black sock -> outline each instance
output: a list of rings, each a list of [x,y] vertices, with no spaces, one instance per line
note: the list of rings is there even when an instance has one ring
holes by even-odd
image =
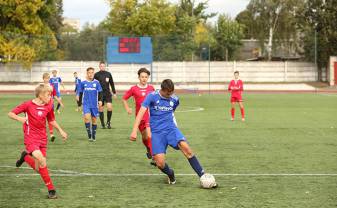
[[[57,110],[59,110],[60,106],[59,102],[57,105]]]
[[[172,168],[171,170],[166,162],[165,165],[163,169],[160,169],[162,172],[169,176],[170,175],[174,174],[173,173]]]
[[[91,134],[90,123],[85,123],[86,130],[88,135],[89,140],[90,139],[92,135]]]
[[[110,123],[112,115],[112,111],[107,111],[107,122]]]
[[[193,156],[193,157],[188,159],[189,162],[191,166],[198,175],[200,178],[204,173],[204,171],[199,162],[197,158],[195,157],[197,156]]]
[[[100,112],[100,116],[99,114],[101,125],[104,126],[105,126],[104,119],[104,112]]]
[[[96,139],[96,136],[95,138],[96,134],[97,125],[92,124],[92,138],[95,139]]]

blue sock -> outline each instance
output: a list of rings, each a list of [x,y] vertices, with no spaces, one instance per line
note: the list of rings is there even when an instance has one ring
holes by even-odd
[[[166,162],[165,165],[163,169],[160,169],[161,171],[167,175],[172,175],[173,172],[172,169],[171,170],[167,164]]]
[[[95,139],[97,138],[95,138],[96,134],[97,124],[96,125],[92,124],[92,138]]]
[[[90,127],[90,123],[85,123],[85,127],[88,134],[88,138],[91,139],[91,132]]]
[[[200,178],[204,173],[204,171],[199,162],[197,158],[195,157],[197,156],[193,156],[193,157],[188,159],[189,162],[191,166],[198,175]]]

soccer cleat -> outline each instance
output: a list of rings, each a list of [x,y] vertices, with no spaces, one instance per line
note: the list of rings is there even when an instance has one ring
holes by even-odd
[[[234,121],[234,118],[231,118],[231,121]]]
[[[102,125],[101,127],[102,129],[106,129],[105,125]]]
[[[168,175],[168,184],[172,184],[172,185],[176,183],[175,174],[174,176],[174,172],[172,169],[172,174],[170,175]]]
[[[88,138],[89,143],[90,142],[93,142],[93,139],[92,138]]]
[[[148,159],[152,159],[152,156],[150,152],[148,152],[150,151],[146,152],[146,155]]]
[[[57,110],[57,113],[60,114],[61,113],[60,110]]]
[[[154,166],[155,168],[157,166],[155,161],[152,159],[150,163],[150,165]]]
[[[79,108],[76,108],[75,111],[78,112],[79,110]]]
[[[48,199],[57,199],[56,191],[54,190],[49,190],[48,193]]]
[[[106,125],[108,129],[111,129],[111,123],[109,122],[108,121]]]
[[[56,138],[52,133],[50,136],[51,143],[52,142],[54,142]]]
[[[243,123],[245,120],[245,118],[242,118]]]
[[[16,167],[20,167],[24,162],[25,160],[24,159],[27,154],[26,150],[25,152],[24,150],[21,154],[20,159],[16,161]]]

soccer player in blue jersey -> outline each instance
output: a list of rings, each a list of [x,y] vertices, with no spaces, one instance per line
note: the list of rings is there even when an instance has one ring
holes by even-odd
[[[82,97],[83,115],[84,120],[85,124],[85,127],[87,131],[89,141],[96,141],[97,118],[99,115],[98,107],[103,105],[102,104],[102,88],[99,82],[100,81],[95,80],[94,77],[94,68],[90,67],[86,69],[87,73],[87,79],[83,81],[80,83],[76,98],[78,102],[79,100],[80,93],[83,93]],[[90,122],[91,119],[91,124]]]
[[[177,150],[181,150],[184,155],[188,160],[191,166],[200,178],[204,173],[204,171],[198,160],[192,151],[184,136],[180,131],[177,126],[174,113],[179,104],[179,98],[173,94],[174,92],[174,83],[169,79],[165,79],[161,84],[161,90],[150,93],[145,99],[137,115],[130,138],[133,141],[137,136],[137,129],[139,124],[142,119],[145,112],[149,108],[150,116],[150,125],[152,136],[152,154],[158,168],[168,176],[168,184],[175,184],[176,181],[173,169],[171,169],[165,161],[165,157],[167,146],[169,145]]]
[[[53,85],[56,91],[56,95],[61,101],[61,91],[60,86],[62,86],[64,90],[65,89],[64,85],[63,85],[61,77],[57,76],[57,70],[52,70],[52,75],[54,75],[50,78],[49,83]],[[60,110],[59,110],[61,105],[62,104],[58,103],[56,109],[58,113],[59,114],[60,114]]]
[[[75,72],[73,73],[75,80],[75,89],[74,91],[77,96],[77,93],[79,90],[80,85],[81,81],[80,77],[79,79],[78,76],[77,72]],[[81,109],[82,101],[82,97],[83,93],[79,93],[79,100],[77,100],[77,109],[76,107],[75,111],[80,111]]]

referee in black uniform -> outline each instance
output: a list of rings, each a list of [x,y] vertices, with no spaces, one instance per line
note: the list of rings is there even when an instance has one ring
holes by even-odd
[[[116,97],[117,99],[116,92],[114,82],[111,73],[105,70],[105,62],[101,61],[99,64],[99,67],[100,71],[95,73],[94,78],[95,79],[99,81],[102,88],[103,92],[102,106],[99,106],[100,118],[102,128],[105,129],[106,127],[111,130],[111,126],[112,106],[112,92],[115,99]],[[107,109],[107,122],[105,126],[104,117],[104,107],[106,103]]]

